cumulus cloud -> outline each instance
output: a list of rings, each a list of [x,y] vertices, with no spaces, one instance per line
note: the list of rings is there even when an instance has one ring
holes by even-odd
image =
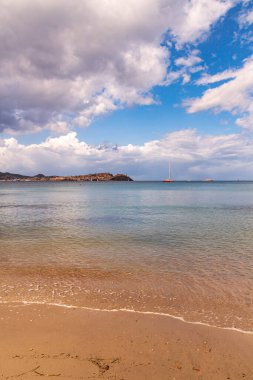
[[[234,71],[226,71],[222,73],[219,73],[213,76],[204,76],[199,82],[200,84],[213,83],[226,79],[230,79],[225,83],[221,84],[216,87],[206,90],[200,98],[188,100],[185,103],[189,113],[192,113],[211,109],[216,112],[227,111],[239,116],[236,121],[239,126],[253,130],[253,95],[252,91],[253,85],[253,57],[251,57],[245,61],[243,67]]]
[[[191,0],[193,1],[187,1],[183,3],[175,2],[175,12],[173,26],[173,32],[179,37],[178,42],[180,44],[188,42],[192,42],[200,38],[208,31],[210,27],[220,16],[225,14],[230,7],[234,4],[234,1]]]
[[[227,0],[128,0],[124,1],[112,0],[42,0],[0,0],[1,11],[0,16],[0,131],[14,132],[37,131],[43,128],[64,132],[71,126],[87,126],[94,118],[123,107],[127,107],[136,104],[145,105],[154,102],[151,91],[154,86],[164,82],[170,57],[169,48],[161,45],[164,33],[168,30],[178,44],[193,42],[201,38],[209,29],[211,25],[227,12],[234,2]]]
[[[39,144],[22,145],[14,138],[0,140],[0,156],[2,171],[6,170],[28,174],[36,174],[41,171],[48,175],[59,174],[77,174],[102,171],[124,172],[136,179],[162,179],[168,175],[168,161],[172,161],[173,175],[176,179],[201,179],[212,176],[218,179],[253,178],[252,162],[253,158],[253,141],[245,136],[237,134],[219,136],[201,135],[194,130],[183,130],[167,134],[162,140],[153,140],[141,145],[112,146],[108,145],[92,146],[78,139],[76,133],[72,132],[60,137],[49,138]]]

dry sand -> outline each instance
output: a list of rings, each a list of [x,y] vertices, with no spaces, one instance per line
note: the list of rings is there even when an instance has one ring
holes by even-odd
[[[66,379],[116,379],[120,380],[137,379],[167,379],[253,379],[253,335],[249,335],[238,332],[185,323],[169,317],[145,315],[123,312],[114,312],[92,311],[80,309],[68,309],[54,306],[38,305],[23,306],[19,305],[0,305],[0,374],[2,379],[31,379],[42,377]]]

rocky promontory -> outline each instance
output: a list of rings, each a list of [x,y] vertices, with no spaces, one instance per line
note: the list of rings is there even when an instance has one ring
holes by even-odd
[[[67,181],[90,181],[94,182],[107,181],[134,181],[130,177],[125,174],[118,174],[114,175],[110,173],[103,173],[85,174],[73,176],[46,176],[42,174],[38,174],[34,176],[30,176],[18,174],[15,174],[7,172],[4,173],[0,172],[0,181],[12,181],[41,182],[45,182],[50,181],[54,182]]]

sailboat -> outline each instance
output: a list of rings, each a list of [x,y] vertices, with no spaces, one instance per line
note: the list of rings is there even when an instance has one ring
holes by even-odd
[[[172,179],[171,178],[171,164],[169,161],[169,177],[168,178],[163,180],[163,182],[165,182],[170,183],[175,181]]]

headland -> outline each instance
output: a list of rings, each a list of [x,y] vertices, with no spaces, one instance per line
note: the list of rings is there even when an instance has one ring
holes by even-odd
[[[114,175],[108,172],[102,173],[85,174],[70,176],[61,176],[55,175],[51,176],[47,176],[43,174],[38,174],[34,176],[23,175],[19,174],[15,174],[7,172],[4,173],[0,172],[0,181],[17,182],[17,181],[34,182],[45,182],[52,181],[50,182],[71,181],[84,181],[82,182],[93,181],[97,182],[104,181],[102,182],[109,181],[132,181],[134,180],[125,174],[116,174]]]

